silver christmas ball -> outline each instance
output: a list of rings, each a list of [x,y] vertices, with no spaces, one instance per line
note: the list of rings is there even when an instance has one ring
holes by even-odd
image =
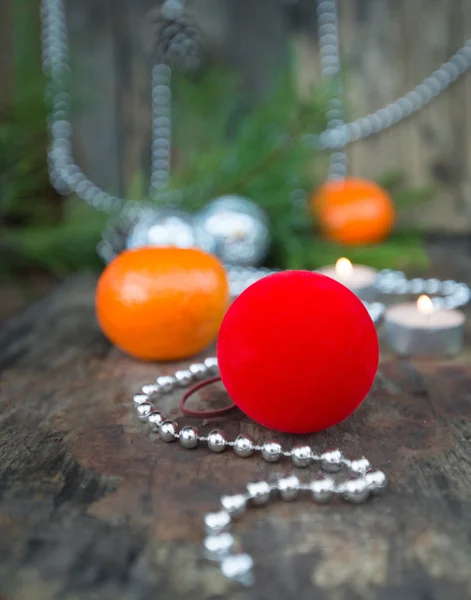
[[[225,264],[250,267],[258,265],[265,258],[270,242],[269,226],[267,216],[257,205],[247,198],[234,195],[226,195],[215,199],[208,203],[196,216],[196,223],[214,240],[215,244],[214,252]]]
[[[162,246],[197,247],[209,252],[214,252],[215,242],[195,221],[194,217],[180,210],[168,207],[160,207],[134,202],[128,203],[119,216],[110,219],[103,230],[101,239],[97,247],[97,252],[105,263],[109,263],[126,248],[135,248],[143,246]]]
[[[201,226],[196,223],[193,217],[180,210],[169,208],[156,209],[150,208],[143,210],[130,231],[126,241],[126,248],[137,248],[145,246],[174,246],[182,248],[198,247],[211,253],[214,249],[214,240]]]

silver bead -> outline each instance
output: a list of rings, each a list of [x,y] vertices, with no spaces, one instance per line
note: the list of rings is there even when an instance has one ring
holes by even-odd
[[[435,294],[439,292],[441,287],[441,281],[435,278],[430,278],[425,281],[425,292],[430,295],[431,295]]]
[[[366,500],[369,495],[369,488],[367,483],[364,478],[360,478],[356,479],[347,480],[343,485],[343,495],[345,499],[352,503],[358,504]]]
[[[235,453],[240,457],[246,458],[251,456],[253,454],[255,442],[251,435],[244,434],[239,434],[234,442],[233,448]]]
[[[254,585],[253,566],[253,560],[251,556],[245,553],[244,553],[227,556],[221,563],[221,572],[229,580],[234,581],[248,587]]]
[[[198,435],[198,428],[191,426],[186,426],[181,429],[179,435],[179,439],[180,443],[184,448],[188,449],[192,449],[197,447],[199,442]]]
[[[310,464],[312,455],[310,446],[305,445],[295,445],[291,451],[292,461],[295,466],[300,467],[306,467]]]
[[[157,385],[161,388],[163,393],[167,393],[171,392],[174,388],[176,383],[174,378],[170,376],[159,376],[156,380]]]
[[[178,435],[178,425],[175,421],[167,420],[161,423],[160,430],[160,436],[163,441],[168,442],[173,442],[177,439]]]
[[[216,429],[211,431],[208,435],[207,440],[208,448],[215,453],[219,453],[224,451],[226,447],[227,442],[226,435],[223,430]]]
[[[234,518],[240,517],[245,511],[247,502],[245,495],[239,494],[235,495],[227,495],[221,497],[221,504],[222,508],[230,514]]]
[[[261,453],[264,460],[271,463],[278,462],[282,454],[282,446],[278,442],[274,441],[268,441],[263,444]]]
[[[148,402],[144,402],[142,403],[137,405],[136,407],[136,411],[139,419],[144,421],[145,420],[146,420],[148,416],[151,412],[153,408],[151,404]]]
[[[343,455],[341,451],[337,449],[334,449],[323,452],[321,456],[321,462],[323,470],[330,472],[336,472],[340,470],[342,463]]]
[[[299,479],[294,475],[290,475],[285,477],[280,478],[277,483],[277,488],[279,492],[281,498],[286,501],[290,501],[295,500],[299,493],[300,483]]]
[[[335,484],[334,480],[330,477],[323,477],[310,482],[310,489],[314,500],[319,503],[324,503],[330,500],[335,490]]]
[[[398,294],[407,294],[408,292],[408,284],[407,280],[403,279],[405,280],[399,280],[394,284],[393,293]]]
[[[204,360],[204,365],[210,375],[216,375],[219,373],[218,362],[216,357],[209,357]]]
[[[135,394],[132,399],[133,403],[137,406],[144,403],[148,403],[149,401],[149,397],[145,394]]]
[[[160,431],[160,427],[161,425],[166,419],[160,411],[156,410],[152,410],[148,416],[147,418],[147,422],[152,430],[155,431]]]
[[[206,533],[212,535],[217,534],[225,530],[229,526],[231,522],[231,518],[228,512],[222,510],[217,512],[207,513],[204,518],[204,522],[205,528]]]
[[[365,474],[364,479],[370,491],[376,494],[382,493],[387,486],[387,478],[384,472],[377,470],[379,471],[371,471]]]
[[[176,371],[174,376],[176,382],[179,387],[186,387],[191,383],[192,379],[192,375],[189,369],[186,369],[182,370]]]
[[[455,289],[456,285],[457,282],[453,280],[446,280],[442,282],[441,289],[441,293],[445,295],[448,295],[453,293]]]
[[[195,363],[191,365],[190,364],[189,370],[191,373],[194,379],[199,380],[204,379],[207,374],[207,370],[206,366],[202,363]]]
[[[255,506],[261,506],[267,503],[269,499],[271,491],[270,485],[264,481],[259,481],[257,482],[249,482],[247,485],[247,490],[250,497],[251,503]]]
[[[372,464],[364,457],[360,457],[362,458],[352,460],[349,465],[349,469],[353,472],[359,474],[363,474],[370,470]]]
[[[229,532],[223,532],[216,535],[210,535],[206,537],[203,544],[204,548],[204,555],[207,560],[220,561],[229,555],[234,545],[234,538]]]
[[[161,387],[156,384],[144,384],[141,389],[143,394],[144,394],[150,397],[154,397],[158,395],[161,390],[160,388]]]

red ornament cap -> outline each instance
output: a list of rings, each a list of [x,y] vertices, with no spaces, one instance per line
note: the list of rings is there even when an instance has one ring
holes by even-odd
[[[305,271],[284,271],[264,278],[252,285],[233,302],[222,323],[218,339],[217,354],[221,378],[230,396],[242,411],[255,421],[269,428],[289,433],[308,433],[328,428],[342,421],[356,409],[370,390],[378,367],[379,347],[375,326],[362,302],[345,286],[323,275]]]

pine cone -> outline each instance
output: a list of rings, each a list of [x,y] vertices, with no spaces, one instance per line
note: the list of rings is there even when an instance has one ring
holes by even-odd
[[[147,48],[154,56],[155,61],[164,63],[173,68],[188,70],[199,68],[202,61],[202,36],[192,17],[191,13],[178,2],[166,0],[162,5],[151,10],[146,17],[147,41]]]

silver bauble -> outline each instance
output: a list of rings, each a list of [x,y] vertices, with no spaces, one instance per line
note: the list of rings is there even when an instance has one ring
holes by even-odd
[[[266,255],[270,242],[269,226],[267,216],[257,205],[247,198],[235,195],[225,195],[211,201],[196,215],[196,223],[215,240],[214,252],[225,264],[249,267],[259,265]]]
[[[214,239],[195,222],[194,217],[180,210],[172,208],[162,208],[130,202],[119,216],[109,220],[102,233],[102,237],[97,247],[97,252],[106,264],[127,248],[135,248],[145,246],[160,246],[197,247],[211,253],[215,248]]]
[[[130,231],[126,241],[126,248],[136,248],[146,246],[173,246],[181,248],[189,248],[196,247],[211,252],[214,248],[214,241],[211,237],[202,227],[197,224],[192,216],[180,210],[168,208],[150,209],[144,210]]]

